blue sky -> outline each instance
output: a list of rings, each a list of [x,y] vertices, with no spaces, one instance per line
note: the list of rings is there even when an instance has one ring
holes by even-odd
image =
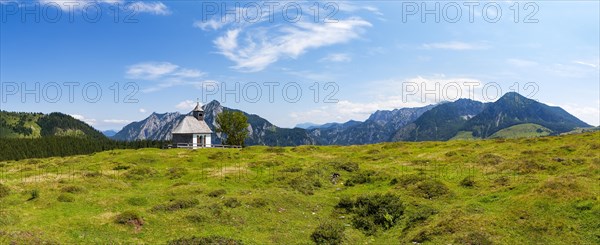
[[[511,1],[471,3],[459,2],[343,1],[339,2],[323,1],[272,2],[198,1],[136,1],[106,0],[93,2],[76,0],[2,1],[0,5],[0,49],[1,109],[12,111],[64,112],[84,120],[99,129],[119,129],[129,122],[142,120],[153,112],[189,111],[198,98],[205,103],[213,99],[222,100],[224,105],[260,115],[279,126],[290,127],[303,122],[323,123],[365,119],[376,110],[418,106],[464,97],[494,102],[498,88],[504,93],[516,90],[542,102],[562,107],[591,125],[600,125],[600,3],[596,1],[557,1],[532,3]],[[223,86],[238,93],[238,102],[231,92],[222,97]],[[102,90],[102,96],[95,96],[98,89]],[[458,6],[462,15],[456,15]]]

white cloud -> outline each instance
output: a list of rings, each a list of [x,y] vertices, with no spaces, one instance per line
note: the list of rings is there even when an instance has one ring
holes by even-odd
[[[241,28],[230,30],[224,35],[216,39],[214,42],[220,53],[237,64],[233,68],[245,71],[253,72],[263,70],[271,64],[283,58],[296,58],[303,54],[308,50],[336,44],[346,43],[351,40],[359,37],[364,28],[372,26],[371,23],[359,18],[351,18],[353,19],[340,20],[336,23],[313,23],[306,21],[302,21],[290,26],[282,26],[274,30],[255,30],[244,32],[244,38],[239,38],[242,32]]]
[[[142,108],[140,108],[139,111],[141,113],[146,113],[146,109]]]
[[[510,59],[507,59],[507,63],[508,63],[514,66],[525,68],[534,66],[538,65],[538,63],[534,61],[527,60],[521,59],[514,58]]]
[[[443,75],[438,75],[431,77],[418,77],[403,79],[391,79],[380,81],[374,81],[366,84],[365,94],[362,94],[358,97],[365,98],[368,102],[364,103],[355,101],[345,100],[341,100],[337,103],[333,104],[329,104],[318,108],[306,111],[294,112],[290,114],[294,124],[306,122],[308,117],[312,123],[345,122],[349,120],[365,120],[374,112],[378,110],[390,110],[409,107],[420,107],[445,101],[453,101],[460,98],[469,98],[481,101],[485,101],[480,91],[484,84],[482,81],[471,78],[448,78]],[[408,85],[415,86],[418,90],[415,94],[402,92],[408,89]],[[424,90],[438,90],[433,92],[436,96],[429,94],[431,91]]]
[[[176,108],[183,111],[187,111],[193,109],[196,104],[197,103],[191,100],[184,100],[186,101],[182,101],[176,105],[175,104],[175,108]]]
[[[144,63],[140,63],[128,67],[127,74],[127,78],[132,79],[154,80],[166,75],[172,73],[179,68],[179,66],[172,64],[168,62],[148,62]]]
[[[324,57],[319,61],[323,62],[350,62],[352,59],[350,55],[346,53],[333,53],[335,54],[330,54]]]
[[[104,123],[113,124],[127,124],[131,122],[130,120],[116,119],[107,119],[103,120]]]
[[[483,50],[491,48],[488,44],[484,43],[471,43],[452,41],[453,42],[431,43],[427,43],[422,45],[422,48],[427,49],[436,49],[455,50],[459,51],[468,50]]]
[[[596,61],[595,64],[592,60],[592,62],[588,61],[573,61],[573,63],[589,67],[598,69],[599,67],[600,69],[600,61]]]
[[[131,79],[136,79],[152,81],[157,81],[157,84],[143,89],[142,92],[148,93],[171,87],[178,85],[193,85],[202,81],[198,80],[206,74],[199,70],[179,67],[180,66],[167,62],[143,62],[141,63],[135,64],[128,67],[126,73],[126,78]]]
[[[90,4],[109,4],[118,5],[122,7],[127,7],[129,11],[133,10],[137,13],[147,13],[157,15],[169,15],[171,12],[168,7],[159,1],[152,2],[148,1],[139,1],[133,2],[122,0],[37,0],[42,4],[55,4],[59,6],[63,11],[69,11],[81,9]]]
[[[569,104],[565,105],[559,106],[564,109],[568,112],[577,117],[581,120],[591,125],[595,126],[599,126],[600,124],[600,108],[598,107],[592,107],[573,104]],[[600,106],[600,100],[595,103]]]
[[[73,114],[71,115],[69,115],[76,119],[84,122],[88,124],[88,125],[92,125],[96,124],[97,120],[95,119],[85,118],[83,115]]]
[[[219,19],[208,19],[210,20],[202,21],[195,21],[193,25],[193,26],[201,29],[205,31],[207,31],[211,29],[214,30],[218,30],[228,24],[228,22],[222,21]]]

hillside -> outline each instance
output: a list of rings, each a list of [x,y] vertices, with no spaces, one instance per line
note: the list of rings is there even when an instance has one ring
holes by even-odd
[[[164,244],[172,240],[204,242],[215,241],[250,244],[311,244],[314,238],[353,244],[409,244],[413,243],[436,244],[600,244],[600,186],[592,184],[600,181],[600,132],[579,134],[522,139],[434,142],[403,142],[356,146],[249,147],[241,149],[162,150],[158,149],[118,150],[80,156],[0,162],[0,243],[71,243]],[[341,175],[335,182],[331,178],[333,172]]]
[[[0,111],[0,138],[35,138],[53,136],[67,136],[93,138],[97,139],[106,137],[102,133],[87,124],[68,115],[60,113],[52,113],[48,114],[36,113],[14,112]]]

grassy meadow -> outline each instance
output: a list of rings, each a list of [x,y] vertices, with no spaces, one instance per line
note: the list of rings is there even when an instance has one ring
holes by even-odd
[[[352,146],[249,147],[242,149],[168,149],[116,150],[78,156],[0,162],[0,244],[56,243],[177,244],[213,242],[227,244],[312,244],[318,242],[358,244],[600,244],[600,132],[569,135],[520,139],[460,140],[445,142],[405,142]]]

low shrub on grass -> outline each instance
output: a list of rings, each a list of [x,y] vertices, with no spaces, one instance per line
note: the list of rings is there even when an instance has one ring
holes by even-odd
[[[352,223],[353,227],[362,231],[368,235],[373,235],[379,228],[386,230],[396,225],[404,213],[404,206],[399,196],[390,193],[384,194],[365,195],[358,197],[354,202],[348,198],[342,198],[335,208],[344,208],[349,213],[353,214]]]
[[[62,202],[71,203],[69,202],[74,202],[75,200],[74,196],[72,194],[68,194],[65,193],[61,194],[57,197],[57,201]]]
[[[68,186],[66,186],[61,188],[61,192],[70,193],[74,194],[77,193],[81,193],[85,191],[85,189],[83,187],[72,185]]]
[[[501,157],[497,155],[490,153],[485,153],[487,154],[483,154],[480,158],[480,163],[484,165],[497,165],[501,163],[504,159]]]
[[[469,188],[470,187],[474,187],[475,185],[475,181],[473,176],[468,176],[466,177],[460,181],[460,184],[461,186]]]
[[[202,223],[208,220],[209,219],[205,216],[200,214],[192,214],[185,217],[188,221],[189,221],[193,223]]]
[[[313,195],[315,190],[316,190],[322,186],[321,182],[317,179],[315,178],[311,178],[307,176],[300,176],[293,179],[288,184],[292,187],[291,188],[305,195]]]
[[[200,245],[198,244],[205,245],[243,245],[242,241],[224,237],[215,235],[210,235],[212,236],[202,237],[195,237],[195,236],[188,238],[182,238],[174,240],[168,241],[167,245]]]
[[[2,184],[0,184],[0,198],[3,198],[8,196],[9,194],[10,196],[10,189]]]
[[[349,161],[345,162],[333,162],[334,167],[339,170],[343,170],[349,172],[355,172],[359,170],[359,166],[358,163]]]
[[[128,172],[124,175],[129,179],[137,180],[141,180],[150,177],[154,176],[158,173],[153,168],[147,167],[136,167],[126,171]]]
[[[191,199],[181,199],[173,200],[168,203],[155,206],[152,209],[152,211],[176,211],[178,210],[191,208],[196,206],[200,203],[199,202],[198,200],[194,198],[189,198]]]
[[[431,207],[423,205],[420,205],[416,206],[410,206],[410,207],[406,209],[406,229],[410,228],[415,227],[421,222],[426,220],[431,216],[435,214],[437,214],[437,210],[436,210]]]
[[[216,190],[215,190],[207,194],[210,197],[219,197],[225,194],[226,194],[226,190],[222,189],[218,189]]]
[[[131,166],[127,165],[122,165],[120,164],[116,166],[111,169],[117,171],[122,170],[127,170],[131,168]]]
[[[286,151],[285,148],[281,147],[269,147],[265,149],[265,152],[272,153],[284,153]]]
[[[168,170],[167,176],[171,179],[177,179],[182,177],[188,173],[188,171],[186,168],[180,167],[173,167]]]
[[[240,201],[235,198],[228,198],[224,203],[225,206],[231,208],[235,208],[240,206],[243,204]]]
[[[261,198],[255,198],[248,204],[251,206],[257,208],[264,207],[268,205],[269,203],[267,199]]]
[[[136,227],[136,228],[141,227],[144,223],[144,221],[142,217],[138,212],[134,211],[124,211],[116,216],[114,220],[115,223],[125,225],[132,225]]]
[[[331,245],[342,244],[344,237],[344,233],[345,227],[341,224],[337,222],[327,222],[321,224],[315,229],[311,235],[311,239],[317,244],[324,244]]]
[[[415,185],[413,189],[413,193],[424,198],[431,199],[439,197],[449,193],[449,189],[441,182],[437,180],[432,179],[428,179],[423,181],[422,181]]]
[[[375,174],[374,173],[373,171],[363,171],[365,172],[360,172],[350,177],[344,184],[346,186],[353,186],[357,184],[359,184],[372,183],[373,181],[371,177]]]
[[[28,200],[26,201],[29,201],[34,200],[39,198],[40,194],[39,190],[35,189],[34,189],[29,192],[30,196]]]

